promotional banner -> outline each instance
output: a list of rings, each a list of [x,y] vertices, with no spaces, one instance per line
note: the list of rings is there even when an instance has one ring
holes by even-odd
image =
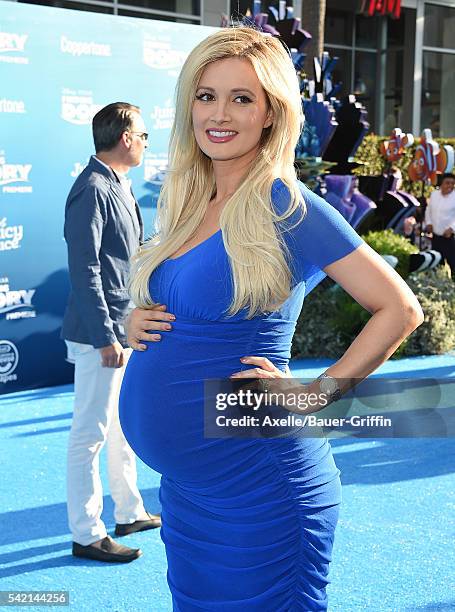
[[[189,51],[200,41],[212,32],[214,28],[4,2],[0,2],[0,394],[21,390],[72,382],[73,369],[66,361],[65,343],[58,338],[69,287],[66,247],[63,237],[64,203],[72,184],[94,152],[91,128],[92,117],[102,107],[112,102],[123,101],[140,106],[149,134],[149,145],[142,165],[129,173],[143,213],[146,235],[151,233],[157,198],[167,164],[167,144],[174,111],[174,89],[179,71]]]

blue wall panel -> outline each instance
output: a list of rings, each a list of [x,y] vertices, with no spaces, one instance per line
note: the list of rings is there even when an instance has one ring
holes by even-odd
[[[59,335],[69,284],[63,226],[65,199],[73,182],[93,152],[91,119],[98,109],[114,101],[126,101],[140,106],[150,135],[150,143],[142,166],[131,171],[130,176],[144,216],[146,234],[151,232],[157,196],[167,162],[167,145],[174,109],[174,88],[179,71],[188,52],[201,40],[212,32],[212,28],[4,2],[0,2],[0,394],[25,389],[66,383],[72,379],[72,369],[65,361],[65,347]]]

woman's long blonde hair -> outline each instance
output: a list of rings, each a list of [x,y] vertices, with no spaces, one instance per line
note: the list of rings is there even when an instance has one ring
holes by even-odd
[[[263,88],[273,113],[273,125],[263,131],[259,153],[237,190],[226,203],[220,216],[220,225],[226,250],[230,259],[234,296],[226,315],[231,316],[248,306],[248,318],[267,311],[273,311],[289,297],[291,286],[291,273],[286,260],[286,247],[274,223],[284,219],[300,208],[304,215],[306,208],[296,181],[294,162],[294,152],[303,124],[303,117],[298,80],[290,57],[279,40],[250,28],[237,27],[223,29],[211,35],[194,48],[183,65],[176,87],[176,112],[170,138],[169,153],[169,169],[158,200],[155,235],[142,246],[132,260],[130,294],[137,306],[150,307],[154,304],[149,292],[149,279],[155,268],[174,253],[192,237],[202,222],[209,202],[217,192],[211,160],[201,151],[195,139],[192,122],[192,107],[200,77],[206,66],[212,62],[231,57],[245,58],[250,61]],[[283,215],[276,215],[271,200],[271,189],[274,179],[280,177],[291,193],[289,206]]]

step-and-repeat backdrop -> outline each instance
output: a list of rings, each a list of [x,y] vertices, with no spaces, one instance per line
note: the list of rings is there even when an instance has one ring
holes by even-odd
[[[146,232],[151,232],[157,197],[167,161],[167,144],[174,111],[174,88],[179,71],[189,51],[214,29],[206,27],[107,15],[0,1],[0,394],[70,382],[74,373],[66,360],[65,344],[58,337],[69,288],[66,247],[63,237],[64,202],[72,184],[94,152],[91,131],[91,119],[98,109],[114,101],[125,101],[140,106],[150,135],[149,146],[142,166],[131,171],[130,176],[144,216]]]

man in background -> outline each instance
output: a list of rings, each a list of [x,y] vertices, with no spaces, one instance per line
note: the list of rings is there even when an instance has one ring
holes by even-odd
[[[425,214],[426,231],[433,234],[432,239],[432,249],[440,252],[443,258],[450,265],[452,280],[455,280],[455,187],[455,176],[452,174],[443,174],[441,182],[440,189],[432,191]]]
[[[160,526],[160,517],[146,512],[137,485],[135,457],[121,430],[118,413],[118,398],[125,367],[131,352],[127,346],[123,322],[132,306],[127,289],[130,257],[137,251],[142,237],[142,219],[127,176],[129,169],[141,164],[148,136],[138,107],[125,103],[113,103],[100,110],[93,119],[92,127],[96,154],[74,183],[66,202],[64,234],[67,244],[71,289],[61,334],[67,343],[69,360],[75,363],[75,401],[72,425],[69,440],[67,474],[69,526],[73,536],[73,555],[108,562],[128,562],[141,556],[141,550],[120,545],[108,535],[101,517],[103,506],[103,494],[99,470],[99,453],[106,443],[110,489],[115,506],[116,535],[123,535]]]

